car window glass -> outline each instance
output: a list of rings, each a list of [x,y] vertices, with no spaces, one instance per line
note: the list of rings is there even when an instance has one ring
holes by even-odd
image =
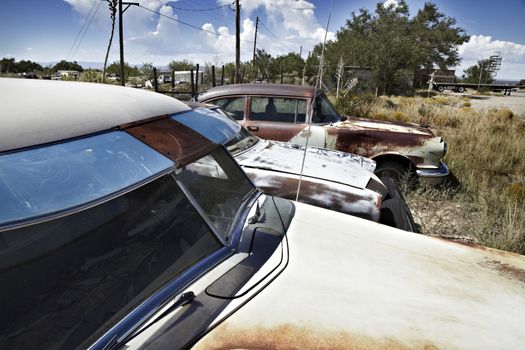
[[[219,106],[231,116],[237,120],[244,120],[244,97],[233,97],[231,98],[227,98],[210,101],[212,103]]]
[[[0,227],[56,213],[92,202],[113,194],[174,166],[174,162],[123,131],[114,131],[41,147],[0,155]]]
[[[315,105],[313,118],[312,123],[328,123],[335,122],[341,120],[336,110],[331,103],[326,97],[325,95],[318,95],[315,100]]]
[[[237,213],[243,206],[243,201],[254,188],[235,162],[227,154],[226,150],[219,148],[208,155],[193,163],[186,166],[181,173],[177,175],[177,179],[184,185],[197,202],[207,216],[219,235],[226,240]]]
[[[177,184],[172,175],[168,174],[150,183],[94,207],[56,219],[0,233],[0,280],[4,282],[0,291],[0,348],[9,349],[41,348],[66,349],[84,348],[163,285],[179,276],[182,272],[223,247],[217,238]]]
[[[301,99],[289,98],[265,97],[251,97],[251,120],[268,121],[291,123],[304,123],[306,114],[306,101]]]

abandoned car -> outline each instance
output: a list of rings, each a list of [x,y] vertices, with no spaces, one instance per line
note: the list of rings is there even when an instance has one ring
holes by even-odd
[[[265,193],[357,216],[408,231],[416,231],[414,220],[403,196],[394,182],[383,179],[388,187],[374,174],[375,162],[367,158],[342,152],[312,147],[307,147],[306,154],[303,146],[280,142],[263,140],[253,135],[228,115],[218,106],[190,101],[189,106],[199,113],[176,115],[174,119],[204,135],[213,142],[224,144],[254,184]],[[300,173],[304,156],[304,171]]]
[[[351,117],[341,117],[325,95],[312,87],[280,84],[238,84],[215,87],[198,95],[197,100],[218,105],[229,113],[250,131],[261,138],[294,143],[304,145],[308,141],[308,145],[332,149],[364,156],[373,159],[377,162],[376,172],[380,177],[389,176],[398,179],[413,173],[421,183],[432,184],[440,184],[449,173],[448,167],[442,160],[446,153],[448,147],[441,137],[436,137],[428,127],[408,123],[383,121]]]
[[[461,245],[400,230],[341,213],[262,194],[251,183],[226,149],[174,120],[171,116],[194,112],[175,99],[151,92],[109,85],[41,80],[0,79],[0,198],[0,349],[158,349],[337,348],[516,349],[525,344],[525,279],[525,257],[491,249]]]

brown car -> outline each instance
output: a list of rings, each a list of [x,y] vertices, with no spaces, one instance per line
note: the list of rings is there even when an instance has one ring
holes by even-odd
[[[219,105],[259,138],[289,142],[302,145],[306,144],[308,135],[308,145],[339,150],[372,158],[377,162],[376,172],[380,177],[385,176],[400,178],[408,173],[414,173],[421,182],[432,184],[440,183],[449,173],[448,167],[442,160],[448,147],[441,137],[436,137],[428,127],[410,123],[391,122],[351,117],[341,117],[325,95],[308,86],[269,84],[238,84],[212,88],[198,96],[198,101]],[[308,123],[311,119],[310,133],[308,131]]]

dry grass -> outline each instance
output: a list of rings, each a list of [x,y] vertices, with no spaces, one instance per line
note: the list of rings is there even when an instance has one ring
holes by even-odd
[[[423,233],[440,235],[474,241],[484,245],[524,254],[525,250],[525,116],[517,116],[508,109],[490,110],[481,113],[470,108],[470,101],[466,98],[452,96],[446,97],[439,96],[434,98],[414,97],[382,97],[367,102],[369,106],[360,106],[354,110],[367,111],[366,115],[359,116],[398,121],[408,121],[428,125],[449,144],[449,151],[445,159],[453,174],[454,185],[438,189],[418,189],[407,194],[408,200],[421,224]]]

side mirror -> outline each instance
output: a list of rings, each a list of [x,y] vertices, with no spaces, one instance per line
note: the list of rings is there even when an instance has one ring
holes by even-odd
[[[341,119],[342,123],[343,122],[348,120],[348,116],[342,116]]]

